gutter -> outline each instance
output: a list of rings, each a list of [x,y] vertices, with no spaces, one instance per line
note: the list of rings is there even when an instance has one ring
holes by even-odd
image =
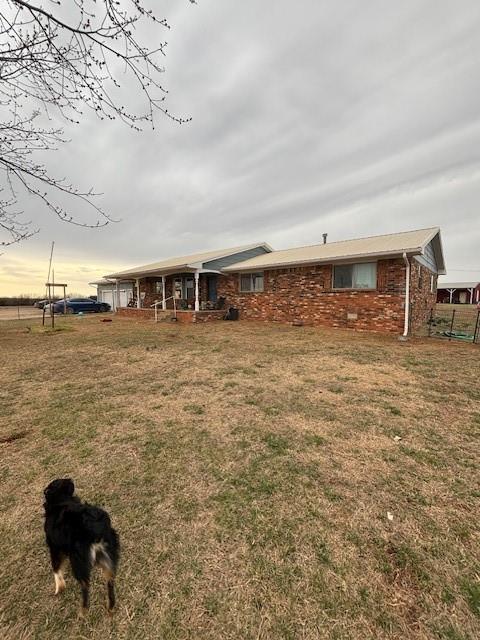
[[[406,277],[405,300],[405,308],[404,329],[403,336],[405,339],[408,335],[409,329],[409,322],[410,300],[410,263],[408,259],[407,255],[404,251],[403,257],[406,267]]]

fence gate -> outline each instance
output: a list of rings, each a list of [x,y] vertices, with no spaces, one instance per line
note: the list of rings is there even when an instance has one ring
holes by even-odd
[[[480,344],[480,309],[474,306],[466,305],[439,305],[432,309],[430,315],[427,326],[429,336],[451,340],[458,340]]]

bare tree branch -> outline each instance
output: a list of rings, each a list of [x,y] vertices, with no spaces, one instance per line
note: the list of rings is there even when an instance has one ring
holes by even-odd
[[[0,171],[0,230],[4,235],[0,242],[4,246],[27,238],[37,231],[18,208],[17,190],[22,189],[35,198],[63,221],[84,226],[101,226],[113,220],[94,203],[96,193],[91,189],[81,191],[63,179],[51,176],[42,161],[36,159],[46,151],[53,151],[64,142],[62,130],[42,126],[43,120],[55,112],[68,122],[78,124],[87,109],[92,110],[101,121],[119,119],[135,130],[140,130],[146,123],[154,126],[155,113],[161,113],[180,125],[191,120],[171,114],[165,106],[167,92],[161,82],[166,43],[158,40],[153,47],[142,42],[149,25],[155,29],[170,30],[170,25],[147,6],[148,0],[3,0],[0,10]],[[97,215],[93,224],[74,219],[57,199],[56,193],[80,200]],[[145,110],[142,114],[126,104],[131,93],[131,79],[144,97]],[[119,77],[130,79],[129,92],[123,92]]]

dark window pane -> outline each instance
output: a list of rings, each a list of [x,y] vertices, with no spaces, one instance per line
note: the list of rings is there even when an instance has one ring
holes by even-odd
[[[242,274],[241,277],[241,288],[240,286],[241,291],[251,291],[251,278],[250,274]]]
[[[334,288],[352,288],[352,279],[353,265],[338,265],[334,267],[334,282],[333,284]]]

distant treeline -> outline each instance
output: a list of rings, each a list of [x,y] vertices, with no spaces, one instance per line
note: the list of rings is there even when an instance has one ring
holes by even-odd
[[[0,306],[32,306],[36,302],[40,300],[44,300],[46,298],[43,296],[36,296],[32,294],[21,294],[17,296],[4,297],[0,297]],[[67,297],[86,297],[82,294],[74,293],[70,293]],[[55,295],[57,296],[52,296],[52,301],[55,301],[61,299],[61,296]]]
[[[39,300],[44,298],[38,296],[28,295],[26,294],[22,294],[18,296],[4,297],[0,297],[0,306],[30,306]]]

